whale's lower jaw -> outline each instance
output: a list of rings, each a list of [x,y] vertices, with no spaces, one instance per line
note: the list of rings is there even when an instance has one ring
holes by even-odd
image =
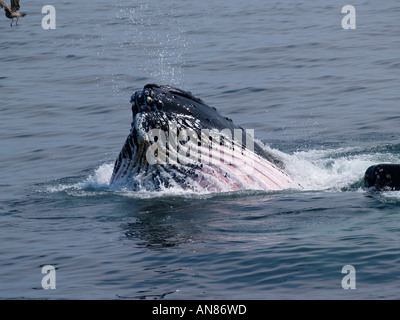
[[[182,190],[190,190],[196,192],[224,192],[244,190],[256,190],[273,191],[297,187],[287,174],[273,164],[248,149],[216,144],[211,148],[192,144],[192,148],[188,144],[184,146],[193,152],[190,158],[183,156],[177,152],[163,149],[160,145],[152,149],[155,145],[144,139],[137,141],[137,136],[130,134],[127,139],[115,164],[111,184],[118,184],[130,190],[139,191],[143,190],[150,191],[157,191],[170,188]]]

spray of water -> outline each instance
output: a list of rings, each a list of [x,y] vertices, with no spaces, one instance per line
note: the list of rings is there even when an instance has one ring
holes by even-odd
[[[121,50],[126,61],[135,61],[139,57],[143,57],[141,65],[132,65],[128,66],[130,73],[137,75],[142,75],[148,82],[167,83],[176,86],[181,86],[184,82],[183,75],[183,68],[185,64],[184,57],[187,47],[188,40],[185,36],[180,20],[179,16],[176,12],[176,5],[166,3],[162,7],[156,4],[151,0],[126,0],[118,4],[117,17],[124,25],[124,39],[119,45],[119,50]],[[114,76],[117,87],[120,79]],[[124,69],[126,73],[127,67],[125,63]]]

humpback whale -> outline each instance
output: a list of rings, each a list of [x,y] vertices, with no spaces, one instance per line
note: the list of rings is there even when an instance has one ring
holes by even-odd
[[[130,132],[115,162],[110,184],[114,185],[119,184],[131,190],[139,190],[156,191],[174,187],[186,190],[218,192],[246,190],[279,190],[299,187],[285,171],[283,163],[254,140],[254,131],[246,130],[234,124],[232,120],[223,116],[213,107],[208,106],[204,101],[190,92],[167,85],[148,84],[141,90],[137,91],[131,96],[132,112],[133,117]]]

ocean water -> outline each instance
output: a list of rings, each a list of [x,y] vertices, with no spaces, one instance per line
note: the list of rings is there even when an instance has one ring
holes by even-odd
[[[0,19],[0,299],[398,299],[400,295],[400,192],[370,193],[362,188],[363,174],[370,165],[378,163],[400,163],[399,113],[400,47],[399,1],[361,1],[329,3],[325,1],[197,1],[121,0],[111,3],[100,0],[94,4],[80,1],[79,6],[67,1],[53,1],[56,12],[56,30],[43,30],[41,4],[23,0],[21,11],[29,13],[11,28],[5,16]],[[270,192],[247,190],[231,193],[196,193],[168,190],[156,193],[113,189],[109,184],[114,162],[131,127],[130,95],[148,83],[170,84],[191,91],[244,128],[254,129],[256,138],[286,163],[288,172],[305,190]],[[356,8],[356,29],[343,30],[341,8],[349,3]],[[56,288],[45,290],[42,286],[44,265],[54,266]],[[353,289],[344,289],[342,268],[348,264],[354,267]]]

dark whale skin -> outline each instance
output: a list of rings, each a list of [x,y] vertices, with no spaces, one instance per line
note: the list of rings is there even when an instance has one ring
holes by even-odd
[[[364,177],[364,183],[366,188],[377,191],[395,191],[400,190],[400,164],[378,164],[370,167],[366,170]]]

